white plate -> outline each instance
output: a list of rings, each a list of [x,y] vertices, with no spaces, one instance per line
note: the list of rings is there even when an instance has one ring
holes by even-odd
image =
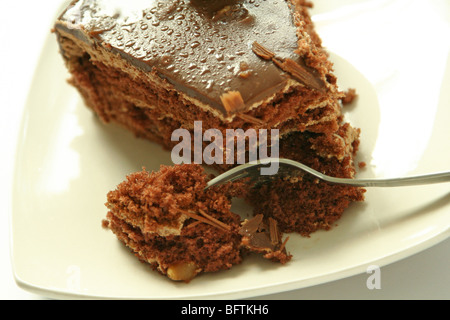
[[[18,148],[13,200],[12,225],[12,253],[14,273],[18,285],[27,290],[52,298],[171,299],[234,299],[251,297],[307,287],[365,272],[370,265],[384,266],[425,249],[447,238],[450,224],[450,184],[390,189],[369,189],[365,203],[352,205],[334,229],[328,232],[318,232],[306,239],[292,234],[287,247],[295,258],[284,267],[253,256],[228,271],[200,276],[189,284],[171,282],[138,261],[109,231],[102,228],[101,223],[106,214],[106,193],[123,180],[126,175],[144,167],[157,170],[160,164],[170,164],[170,154],[154,144],[138,139],[114,125],[105,126],[84,106],[77,92],[65,82],[68,76],[58,52],[56,41],[52,34],[46,42],[25,110],[22,134]],[[449,94],[440,89],[450,85],[450,67],[447,63],[449,43],[442,54],[436,54],[426,69],[418,67],[427,75],[426,94],[407,70],[408,60],[417,61],[415,56],[393,55],[397,62],[373,69],[374,57],[353,56],[364,76],[337,54],[331,55],[342,88],[356,87],[361,97],[346,112],[347,119],[363,130],[360,159],[369,165],[358,174],[362,177],[380,177],[419,174],[450,169],[450,128],[447,124],[450,114],[448,106]],[[319,8],[315,17],[319,31],[330,49],[345,56],[353,55],[344,45],[333,44],[333,35],[342,25],[334,20],[346,14],[342,10],[333,15],[324,11],[323,1],[317,1]],[[353,5],[350,18],[362,16]],[[249,209],[238,203],[234,207],[242,213]]]

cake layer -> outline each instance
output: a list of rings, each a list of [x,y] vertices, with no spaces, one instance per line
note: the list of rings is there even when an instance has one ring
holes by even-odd
[[[60,31],[59,41],[69,69],[72,74],[72,84],[81,91],[86,101],[99,115],[104,122],[115,121],[115,113],[120,112],[113,104],[108,104],[107,99],[114,99],[109,95],[114,95],[116,100],[121,100],[129,102],[142,109],[142,113],[153,113],[158,114],[160,118],[168,118],[180,123],[180,127],[189,129],[193,127],[194,121],[202,121],[204,130],[211,128],[223,131],[227,129],[250,128],[260,129],[264,128],[279,129],[281,135],[293,131],[306,131],[333,133],[338,129],[341,113],[340,97],[344,96],[340,93],[335,96],[324,95],[299,85],[290,87],[271,96],[269,100],[263,103],[256,108],[244,113],[239,113],[231,119],[226,120],[195,99],[182,92],[176,91],[172,85],[164,81],[159,77],[143,71],[125,61],[118,56],[112,55],[106,48],[89,45],[79,40],[72,35]]]
[[[262,118],[273,118],[268,122],[260,122],[255,115],[237,117],[230,123],[224,122],[210,113],[200,109],[183,99],[174,91],[169,91],[156,85],[152,87],[141,78],[132,78],[120,69],[109,67],[99,61],[93,62],[91,56],[87,52],[93,51],[86,46],[87,53],[81,50],[72,40],[66,39],[61,42],[66,53],[71,51],[70,68],[72,76],[71,83],[80,90],[86,102],[100,117],[105,122],[113,122],[118,123],[142,137],[161,143],[168,149],[174,146],[171,137],[174,130],[181,128],[193,130],[194,121],[202,121],[203,130],[214,128],[224,132],[228,129],[263,129],[268,128],[279,129],[282,136],[295,131],[304,131],[321,133],[328,136],[335,135],[341,125],[341,108],[338,102],[319,106],[311,105],[311,92],[302,87],[298,87],[299,91],[280,93],[275,103],[262,106],[253,112],[266,115]],[[336,155],[341,157],[342,150],[348,149],[348,144],[342,146],[342,140],[337,140],[334,149],[316,150],[326,156]],[[352,138],[357,139],[358,133]]]

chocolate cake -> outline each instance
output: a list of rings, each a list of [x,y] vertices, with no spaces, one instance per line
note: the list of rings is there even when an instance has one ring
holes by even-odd
[[[364,189],[326,183],[310,175],[300,172],[296,175],[288,178],[282,177],[275,179],[269,184],[256,184],[246,195],[257,213],[275,219],[278,223],[280,230],[287,233],[294,232],[307,236],[320,229],[325,230],[331,229],[340,218],[345,210],[352,202],[364,200]],[[337,157],[319,157],[312,152],[315,143],[320,143],[325,147],[336,148],[337,143],[333,145],[333,140],[326,141],[324,136],[311,133],[301,133],[297,132],[288,136],[281,145],[280,153],[286,158],[298,161],[328,175],[343,178],[352,178],[355,172],[352,157],[346,155],[341,158]],[[343,141],[348,134],[347,130],[353,131],[347,123],[341,127],[333,138],[349,148],[348,153],[352,154],[358,147],[358,140],[353,140],[353,143]]]
[[[360,131],[347,124],[342,114],[343,104],[353,100],[355,93],[344,94],[338,87],[332,64],[313,25],[309,12],[311,2],[304,0],[178,0],[125,1],[78,0],[72,2],[59,18],[54,28],[66,66],[71,74],[70,83],[78,89],[86,104],[105,123],[114,122],[133,132],[136,136],[154,141],[170,150],[179,143],[171,140],[175,129],[183,128],[193,133],[195,121],[201,121],[203,132],[213,128],[224,134],[228,130],[279,130],[279,156],[301,161],[315,169],[334,176],[353,178],[355,173],[354,157],[358,148]],[[262,214],[267,221],[275,221],[282,232],[297,232],[306,236],[319,229],[329,229],[341,216],[350,203],[363,200],[364,189],[331,185],[303,174],[299,177],[281,178],[268,185],[259,185],[247,192],[246,197],[255,207],[255,215]],[[223,163],[214,166],[221,173],[236,164]]]
[[[270,260],[285,263],[292,257],[286,253],[285,244],[274,220],[268,220],[259,215],[249,220],[242,221],[241,217],[231,211],[231,199],[246,192],[237,184],[230,184],[205,190],[208,177],[200,165],[177,165],[172,167],[162,166],[159,172],[149,172],[145,170],[131,174],[115,190],[108,193],[106,206],[110,209],[105,223],[117,236],[140,260],[149,264],[157,271],[173,280],[188,282],[202,272],[215,272],[228,269],[241,262],[246,253],[255,252]]]

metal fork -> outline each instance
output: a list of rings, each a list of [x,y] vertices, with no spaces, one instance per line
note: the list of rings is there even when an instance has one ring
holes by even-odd
[[[450,172],[444,172],[415,176],[384,179],[361,179],[339,178],[329,176],[315,170],[299,162],[288,159],[277,158],[273,159],[261,160],[238,166],[216,177],[208,182],[206,189],[232,181],[240,179],[249,178],[254,181],[263,182],[267,182],[283,174],[287,176],[293,177],[301,175],[300,171],[308,173],[324,181],[335,184],[345,185],[359,187],[395,187],[421,185],[450,182]],[[278,162],[279,168],[278,174],[274,176],[266,175],[261,175],[260,169],[268,166],[272,162]]]

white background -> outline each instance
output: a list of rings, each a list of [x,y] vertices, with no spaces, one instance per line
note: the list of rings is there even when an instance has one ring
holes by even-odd
[[[10,263],[10,241],[9,224],[11,189],[15,159],[15,153],[23,109],[32,80],[35,67],[38,62],[42,46],[50,31],[55,14],[62,0],[53,0],[37,1],[27,0],[25,1],[5,1],[1,3],[0,18],[1,43],[0,58],[0,93],[1,100],[0,135],[2,143],[2,150],[0,161],[0,298],[5,300],[26,299],[45,299],[45,297],[36,296],[23,290],[16,285]],[[427,250],[381,269],[381,290],[369,290],[366,286],[366,281],[370,275],[366,273],[337,281],[301,290],[262,297],[272,299],[450,299],[450,240],[447,240]],[[446,13],[450,18],[450,11]]]

